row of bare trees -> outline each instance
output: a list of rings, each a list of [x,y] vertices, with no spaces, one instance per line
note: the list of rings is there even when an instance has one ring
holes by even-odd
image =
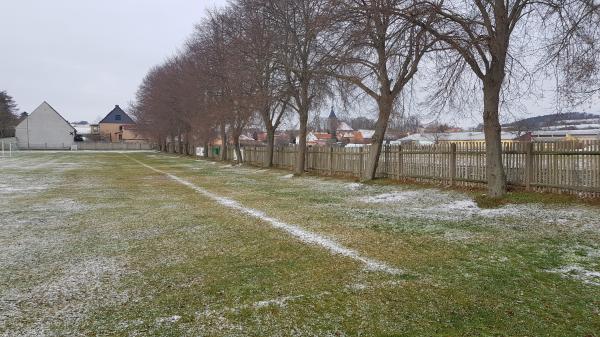
[[[142,130],[162,144],[169,139],[187,151],[190,143],[207,145],[218,136],[226,148],[230,136],[240,159],[239,137],[249,124],[259,122],[266,131],[268,154],[265,165],[272,166],[275,133],[287,113],[299,122],[299,142],[295,174],[304,173],[308,118],[327,97],[361,94],[377,107],[377,120],[364,180],[374,179],[386,131],[391,116],[424,69],[428,76],[428,101],[444,106],[472,100],[472,96],[480,96],[487,151],[488,188],[490,196],[501,196],[506,190],[506,180],[502,164],[500,130],[501,103],[509,91],[521,81],[518,76],[531,76],[541,69],[556,69],[560,92],[565,96],[589,98],[598,87],[600,4],[595,0],[317,0],[235,0],[224,8],[211,12],[197,27],[181,53],[149,71],[139,89],[133,109]],[[221,151],[223,160],[228,151]]]

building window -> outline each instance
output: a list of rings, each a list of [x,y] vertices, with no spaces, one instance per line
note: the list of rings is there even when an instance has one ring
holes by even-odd
[[[115,116],[115,120],[120,121],[121,120],[121,116],[122,115],[118,114],[116,115]]]

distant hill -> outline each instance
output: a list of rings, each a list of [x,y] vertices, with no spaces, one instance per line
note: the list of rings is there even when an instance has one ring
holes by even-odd
[[[531,117],[503,125],[503,129],[510,129],[519,131],[534,130],[555,130],[578,129],[593,129],[600,128],[600,115],[587,113],[575,112],[570,112]]]

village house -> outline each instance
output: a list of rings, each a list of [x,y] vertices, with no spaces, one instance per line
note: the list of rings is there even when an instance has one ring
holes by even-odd
[[[472,142],[472,143],[485,141],[485,136],[483,132],[453,132],[451,133],[416,133],[392,142],[390,144],[407,144],[430,145],[441,143],[467,143]],[[501,132],[501,141],[504,143],[516,142],[525,140],[523,135],[517,132]]]
[[[143,142],[146,140],[137,133],[135,121],[129,116],[117,105],[116,105],[114,109],[107,114],[98,124],[98,132],[102,141],[113,142]],[[91,131],[95,131],[93,125]]]
[[[333,143],[335,143],[335,139],[333,137],[331,133],[323,132],[312,132],[312,131],[307,133],[306,141],[307,145],[312,146],[320,146],[329,145]],[[296,139],[296,144],[300,143],[299,142],[299,136],[297,136]]]
[[[288,145],[290,144],[290,140],[291,138],[289,133],[282,131],[280,132],[276,132],[274,136],[274,140],[275,146],[283,146]],[[263,144],[267,144],[267,132],[257,132],[253,138],[257,141]]]
[[[573,141],[596,140],[600,140],[600,129],[579,129],[575,130],[549,130],[533,131],[529,132],[532,141]]]
[[[19,123],[15,129],[15,133],[18,147],[22,149],[69,149],[74,143],[74,138],[76,134],[75,128],[54,109],[46,102],[43,103]]]

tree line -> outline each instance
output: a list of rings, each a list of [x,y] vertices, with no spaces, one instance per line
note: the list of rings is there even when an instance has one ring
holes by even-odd
[[[187,149],[186,143],[208,145],[212,138],[220,137],[225,148],[230,138],[240,160],[240,137],[247,126],[258,121],[267,133],[267,168],[273,165],[274,136],[285,115],[292,115],[299,123],[299,139],[295,173],[302,174],[305,168],[306,138],[310,117],[327,98],[361,96],[377,108],[375,130],[363,179],[374,179],[390,118],[413,92],[415,79],[421,75],[427,82],[427,101],[440,107],[457,107],[471,102],[481,109],[485,136],[488,189],[490,196],[500,196],[506,192],[506,176],[502,165],[500,111],[501,105],[527,89],[527,80],[551,69],[557,79],[557,91],[566,100],[588,99],[599,91],[599,64],[600,4],[595,0],[242,0],[234,0],[227,6],[210,12],[197,26],[181,52],[151,69],[141,84],[132,107],[141,131],[164,146],[168,139],[177,141],[182,149]],[[220,154],[226,160],[227,150]]]
[[[23,116],[20,117],[18,114],[18,107],[13,97],[9,95],[6,91],[0,91],[0,138],[13,137],[15,136],[15,127]]]

